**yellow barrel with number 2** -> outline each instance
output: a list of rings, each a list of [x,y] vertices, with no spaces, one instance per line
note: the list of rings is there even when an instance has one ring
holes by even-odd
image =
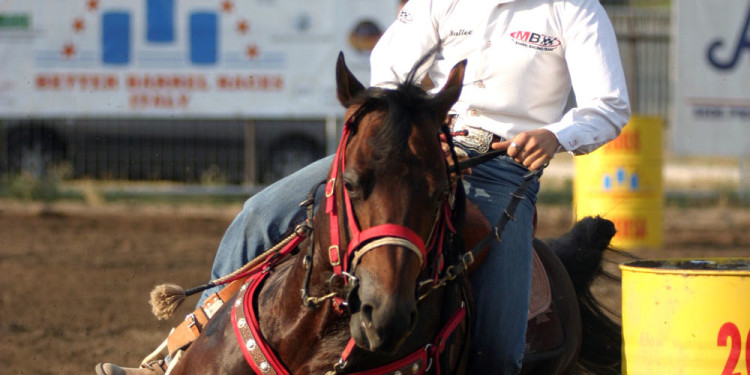
[[[622,279],[623,373],[629,375],[676,374],[693,375],[701,374],[722,375],[750,375],[750,258],[709,258],[682,260],[643,260],[621,265]]]

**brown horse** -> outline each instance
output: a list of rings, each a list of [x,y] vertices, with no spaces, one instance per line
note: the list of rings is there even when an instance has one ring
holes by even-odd
[[[447,280],[440,272],[440,260],[449,265],[457,256],[441,250],[449,247],[446,230],[453,226],[450,207],[451,182],[440,144],[439,133],[449,110],[460,94],[465,62],[460,63],[452,70],[448,83],[437,95],[430,96],[414,84],[403,84],[397,90],[366,89],[355,79],[340,56],[337,66],[337,91],[340,102],[347,108],[346,123],[341,145],[325,188],[326,202],[322,202],[312,219],[312,233],[298,246],[301,254],[275,266],[254,293],[239,293],[219,310],[173,369],[171,374],[194,373],[248,374],[276,363],[283,364],[277,373],[320,374],[330,371],[353,373],[379,368],[391,372],[402,369],[419,373],[439,365],[430,363],[442,349],[433,344],[442,328],[465,325],[463,317],[469,304],[460,288],[464,284],[457,279],[444,288],[419,287],[420,280]],[[247,350],[238,344],[236,322],[250,317],[237,314],[236,299],[243,298],[255,302],[246,315],[257,313],[259,333],[274,353],[255,367],[250,365],[243,354]],[[460,350],[466,346],[452,345],[458,350],[445,350],[440,357],[445,373],[459,373],[466,357]],[[334,295],[331,299],[306,308],[299,300],[300,289],[312,296]],[[457,344],[466,341],[461,328],[456,336],[444,336]],[[403,361],[404,357],[421,351],[431,356],[416,355],[412,361]]]
[[[260,278],[251,278],[239,293],[222,306],[172,369],[171,374],[246,374],[257,373],[300,374],[347,373],[380,374],[465,373],[469,340],[468,333],[471,303],[466,276],[474,257],[467,257],[464,248],[478,248],[491,227],[466,200],[455,175],[451,175],[440,144],[440,133],[451,139],[443,124],[449,110],[461,93],[465,62],[458,63],[452,70],[445,86],[436,95],[429,95],[413,82],[413,75],[396,89],[366,88],[351,74],[340,54],[336,69],[338,99],[347,109],[342,140],[325,186],[325,199],[314,214],[310,208],[307,223],[299,227],[301,241],[285,261],[267,263]],[[611,223],[599,218],[580,223],[567,235],[546,243],[534,242],[551,280],[553,304],[542,325],[531,325],[528,338],[531,346],[524,367],[524,373],[554,374],[571,372],[580,353],[589,368],[616,368],[619,361],[619,328],[600,313],[587,288],[600,267],[601,255],[615,231]],[[582,332],[601,342],[581,346]]]

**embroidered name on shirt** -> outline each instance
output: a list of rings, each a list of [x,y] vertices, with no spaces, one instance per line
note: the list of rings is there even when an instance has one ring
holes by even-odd
[[[544,51],[552,51],[562,44],[558,38],[546,35],[525,31],[517,31],[510,34],[511,37],[517,45],[539,50]]]
[[[403,10],[401,11],[400,11],[398,16],[397,18],[400,22],[405,23],[409,23],[413,21],[413,18],[411,13],[407,11]]]
[[[459,36],[468,36],[472,34],[474,30],[470,30],[460,29],[458,30],[450,30],[449,35],[454,37]]]

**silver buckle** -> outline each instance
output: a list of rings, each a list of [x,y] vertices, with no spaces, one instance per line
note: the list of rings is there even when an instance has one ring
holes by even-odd
[[[455,123],[453,126],[453,132],[458,132],[464,130],[466,130],[467,135],[458,135],[454,137],[454,142],[466,149],[475,151],[481,154],[483,154],[489,151],[494,135],[493,133],[479,128],[473,127],[460,123]]]

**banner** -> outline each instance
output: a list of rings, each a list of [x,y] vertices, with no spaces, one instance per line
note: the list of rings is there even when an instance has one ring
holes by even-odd
[[[369,83],[369,52],[381,34],[395,18],[397,1],[342,0],[0,0],[0,117],[161,117],[187,117],[318,118],[339,114],[343,111],[335,96],[335,64],[339,51],[343,51],[350,68],[363,83]]]
[[[750,156],[750,0],[726,0],[714,1],[692,0],[673,1],[675,31],[674,35],[676,76],[674,82],[674,98],[675,114],[671,131],[672,149],[675,153],[711,156]]]

